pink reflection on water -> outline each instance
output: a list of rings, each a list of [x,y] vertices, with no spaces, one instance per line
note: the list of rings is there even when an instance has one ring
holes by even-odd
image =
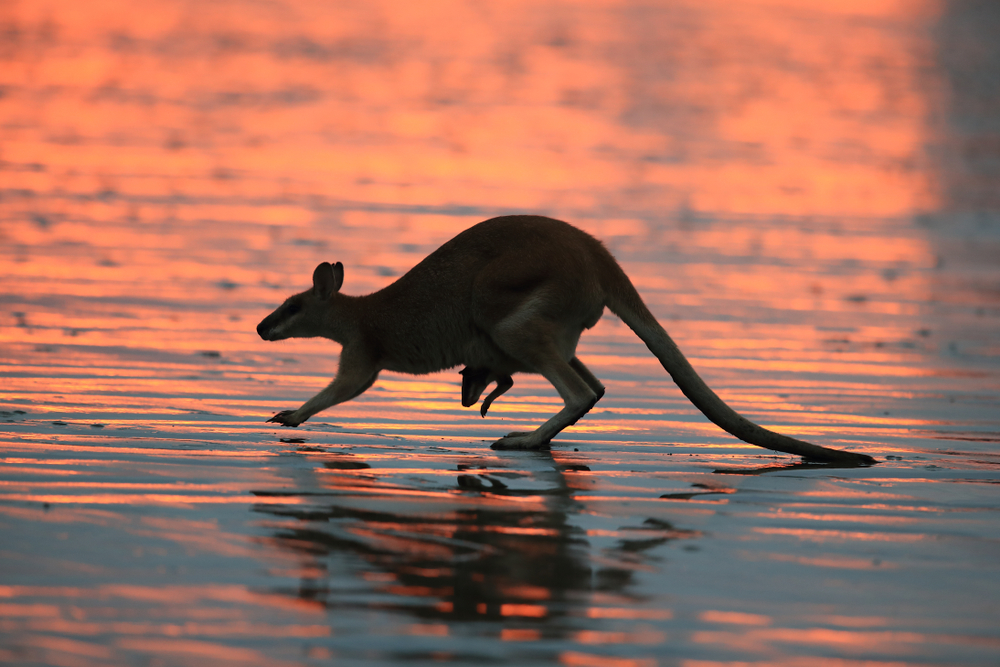
[[[190,8],[160,0],[137,5],[44,1],[0,6],[4,34],[0,118],[5,134],[0,164],[1,408],[27,408],[1,436],[0,517],[40,540],[80,526],[142,549],[161,540],[176,550],[164,564],[188,563],[188,574],[162,574],[143,563],[121,571],[84,551],[36,553],[33,543],[0,554],[19,569],[78,582],[117,577],[121,584],[0,587],[0,615],[53,665],[125,659],[280,665],[285,656],[337,661],[343,620],[369,613],[397,640],[431,647],[421,659],[454,659],[447,642],[475,624],[482,642],[502,641],[577,667],[653,667],[658,651],[729,652],[730,661],[823,665],[829,652],[917,660],[930,643],[964,646],[972,640],[912,631],[889,615],[853,620],[834,604],[796,629],[735,586],[701,599],[677,573],[704,574],[723,554],[726,568],[759,568],[773,595],[812,578],[910,570],[936,558],[937,517],[953,507],[923,494],[942,485],[939,471],[875,479],[790,468],[732,440],[696,415],[629,330],[607,320],[585,336],[580,353],[607,380],[608,394],[546,462],[493,458],[485,442],[555,412],[561,402],[543,382],[521,377],[485,420],[459,406],[458,376],[383,377],[373,391],[294,432],[263,426],[263,419],[324,387],[336,370],[338,348],[319,340],[266,346],[251,330],[261,314],[307,283],[317,261],[344,260],[352,295],[381,288],[455,233],[498,211],[545,211],[570,220],[606,239],[656,313],[724,399],[777,429],[887,453],[927,444],[914,430],[971,421],[944,410],[883,414],[882,404],[928,406],[987,383],[942,353],[929,301],[981,303],[982,292],[940,287],[940,247],[908,219],[941,206],[940,177],[923,156],[940,103],[922,79],[931,67],[925,32],[947,5],[921,0],[541,3],[233,4]],[[707,484],[718,467],[767,473],[731,488]],[[911,598],[914,577],[882,580],[879,590]],[[128,616],[107,617],[115,600],[147,605]],[[216,581],[258,581],[269,594]],[[988,533],[984,512],[963,525]],[[801,612],[801,590],[793,590],[789,613]],[[870,550],[889,550],[897,560],[868,558]],[[195,572],[209,583],[175,586]]]
[[[645,659],[619,658],[573,651],[567,651],[559,654],[559,663],[570,667],[657,667],[658,662],[653,658]]]

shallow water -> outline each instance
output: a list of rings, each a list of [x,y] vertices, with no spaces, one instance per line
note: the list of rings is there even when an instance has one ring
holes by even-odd
[[[1000,661],[1000,185],[998,12],[990,2],[611,2],[393,3],[221,2],[73,3],[35,0],[0,5],[0,658],[10,665],[558,664],[573,667],[757,665],[992,665]],[[347,293],[366,293],[387,284],[452,235],[486,217],[513,212],[543,213],[570,221],[606,240],[651,307],[714,389],[746,415],[784,432],[879,458],[869,469],[810,465],[735,441],[696,413],[629,329],[609,315],[583,338],[579,355],[609,387],[606,397],[546,453],[493,452],[490,441],[558,410],[556,393],[539,379],[522,375],[486,416],[461,406],[457,371],[417,378],[385,374],[369,392],[291,431],[263,422],[320,390],[335,373],[338,347],[322,339],[262,343],[253,327],[286,296],[305,288],[317,261],[344,261]]]

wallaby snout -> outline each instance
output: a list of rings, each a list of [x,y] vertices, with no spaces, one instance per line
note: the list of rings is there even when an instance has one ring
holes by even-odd
[[[269,340],[268,336],[270,329],[267,322],[267,317],[257,325],[256,330],[259,336],[264,340]]]
[[[268,341],[278,340],[272,336],[272,333],[275,322],[275,312],[266,317],[258,324],[256,329],[258,334],[263,340]]]
[[[299,318],[295,318],[301,312],[301,306],[295,302],[286,302],[260,322],[257,327],[257,333],[263,340],[270,341],[283,340],[304,333],[296,331],[302,325],[296,323]]]

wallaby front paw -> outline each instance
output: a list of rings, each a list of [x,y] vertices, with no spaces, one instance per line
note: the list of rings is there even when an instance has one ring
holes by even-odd
[[[287,427],[296,427],[301,423],[290,416],[296,411],[290,410],[286,410],[278,413],[268,420],[266,423],[277,423]]]

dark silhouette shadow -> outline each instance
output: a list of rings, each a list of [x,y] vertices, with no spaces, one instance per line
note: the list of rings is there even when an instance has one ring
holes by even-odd
[[[676,539],[696,537],[697,532],[681,530],[662,520],[647,519],[637,526],[623,526],[638,539],[620,539],[612,550],[604,549],[598,566],[591,560],[586,532],[572,520],[583,507],[574,497],[574,474],[588,469],[584,465],[559,463],[550,450],[502,456],[491,468],[482,468],[482,458],[458,466],[450,485],[436,488],[403,487],[381,478],[361,458],[331,455],[318,467],[296,480],[294,490],[254,491],[257,496],[306,498],[308,504],[261,504],[252,509],[259,514],[295,520],[275,529],[267,541],[274,548],[299,555],[307,565],[300,569],[314,574],[302,578],[297,588],[275,591],[331,609],[376,607],[411,615],[424,622],[456,622],[506,619],[505,627],[522,626],[547,637],[560,637],[593,624],[583,609],[592,605],[592,592],[611,592],[625,603],[643,599],[632,587],[635,569],[626,564],[643,559],[643,552]],[[368,594],[359,594],[356,588],[348,594],[329,585],[329,563],[345,556],[364,570]],[[530,461],[530,473],[504,471],[500,465]]]

